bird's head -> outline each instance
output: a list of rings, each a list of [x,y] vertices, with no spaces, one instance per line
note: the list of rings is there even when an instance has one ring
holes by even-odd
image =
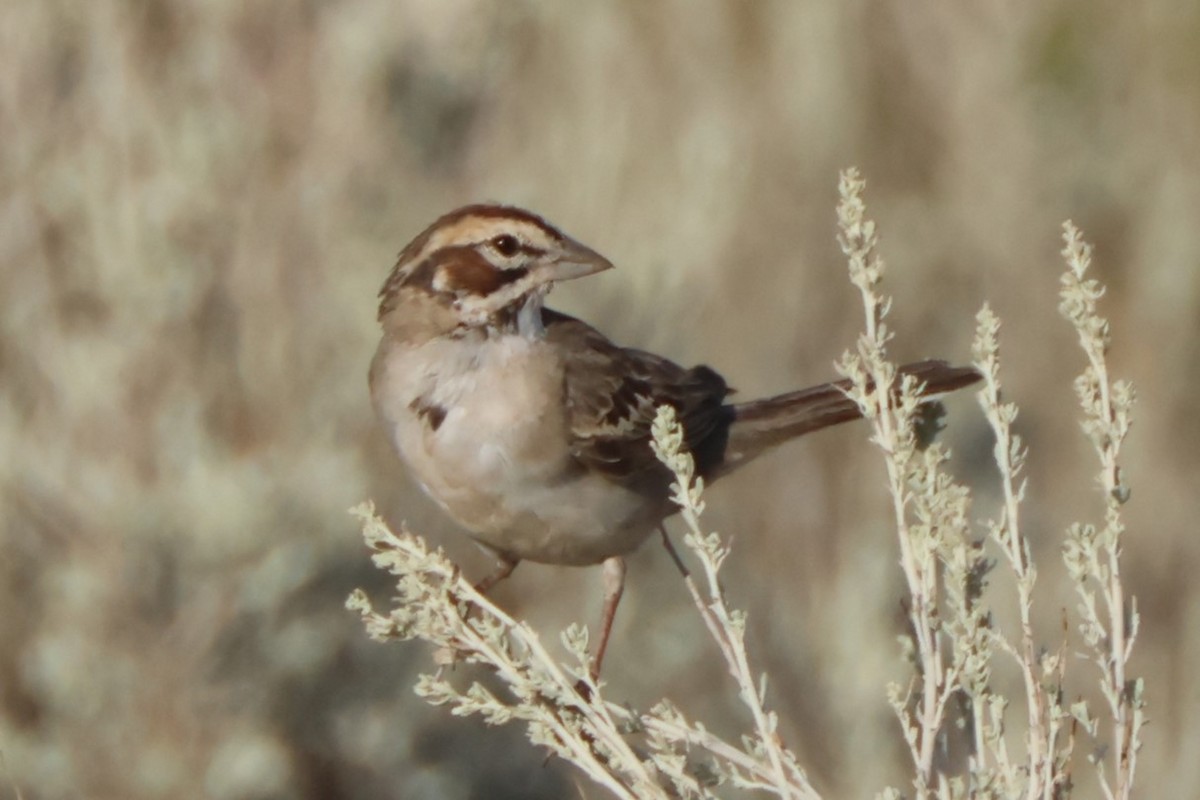
[[[540,325],[541,301],[555,282],[582,277],[610,268],[612,264],[597,252],[570,238],[533,213],[514,207],[494,205],[470,205],[448,213],[433,223],[404,248],[380,292],[379,318],[384,327],[416,334],[420,328],[430,335],[440,335],[455,330],[518,327],[524,331]]]

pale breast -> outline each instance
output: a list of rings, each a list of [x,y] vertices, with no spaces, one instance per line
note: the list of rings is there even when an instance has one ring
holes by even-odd
[[[563,405],[563,367],[548,343],[515,335],[490,338],[441,338],[413,347],[384,339],[372,365],[372,395],[378,414],[388,425],[394,444],[428,494],[479,541],[515,557],[553,563],[591,563],[635,548],[659,519],[661,512],[643,497],[584,469],[570,454],[568,422]]]
[[[419,445],[436,462],[435,471],[453,473],[458,480],[468,480],[474,485],[517,488],[526,481],[544,481],[569,468],[565,420],[561,401],[562,367],[545,344],[513,335],[466,346],[469,354],[448,359],[419,395],[422,400],[446,411],[440,426],[426,425]]]

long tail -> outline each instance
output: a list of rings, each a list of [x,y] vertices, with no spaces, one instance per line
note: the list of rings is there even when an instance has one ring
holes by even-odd
[[[819,429],[862,418],[857,404],[845,395],[850,383],[844,380],[732,406],[734,420],[730,428],[725,458],[717,474],[722,474],[751,459],[777,444]],[[979,372],[972,367],[954,367],[941,360],[928,360],[900,366],[900,375],[914,375],[923,385],[922,396],[933,400],[946,393],[972,385],[981,379]]]

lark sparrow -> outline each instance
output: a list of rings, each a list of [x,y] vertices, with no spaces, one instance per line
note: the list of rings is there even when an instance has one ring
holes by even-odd
[[[543,300],[554,283],[609,270],[611,262],[526,210],[496,205],[472,205],[450,212],[433,223],[404,248],[380,292],[378,318],[384,331],[368,375],[373,405],[394,446],[426,493],[498,561],[498,569],[478,585],[483,591],[508,575],[520,560],[569,565],[604,564],[605,605],[593,669],[598,674],[624,581],[624,556],[639,546],[674,510],[667,494],[671,477],[650,449],[650,428],[659,404],[675,406],[699,474],[709,481],[730,472],[780,442],[861,416],[837,382],[746,403],[729,403],[726,380],[707,366],[685,368],[652,353],[618,346],[584,322],[544,307]],[[974,370],[928,360],[902,368],[922,381],[929,395],[961,388],[980,379]]]

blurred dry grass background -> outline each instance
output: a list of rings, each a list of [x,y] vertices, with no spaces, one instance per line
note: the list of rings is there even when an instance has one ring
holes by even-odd
[[[341,601],[356,584],[384,593],[346,508],[368,497],[444,546],[471,571],[486,563],[410,485],[371,420],[364,375],[375,342],[374,294],[399,247],[439,213],[465,201],[493,199],[530,206],[612,258],[619,270],[558,291],[552,300],[625,342],[719,368],[747,397],[826,379],[861,320],[833,235],[836,170],[860,165],[891,269],[897,356],[967,359],[974,311],[987,298],[1003,318],[1008,392],[1024,409],[1018,427],[1032,447],[1027,525],[1039,547],[1044,637],[1053,645],[1070,595],[1057,589],[1061,529],[1096,510],[1090,455],[1075,422],[1071,380],[1083,361],[1055,311],[1060,221],[1072,216],[1094,243],[1116,337],[1112,364],[1141,394],[1126,467],[1133,490],[1127,569],[1144,618],[1135,669],[1146,676],[1152,720],[1138,774],[1144,797],[1200,793],[1200,691],[1192,670],[1200,660],[1200,481],[1200,6],[1170,0],[960,4],[880,2],[485,2],[481,0],[126,0],[15,0],[0,7],[0,322],[0,743],[8,781],[28,798],[476,798],[576,796],[573,775],[528,747],[517,730],[492,731],[421,706],[408,687],[429,653],[370,644]],[[896,643],[900,587],[879,462],[860,425],[791,445],[709,493],[709,524],[736,537],[726,576],[733,601],[751,611],[751,635],[792,743],[829,797],[865,796],[907,774],[882,684],[905,674]],[[612,698],[644,703],[666,694],[727,732],[741,724],[684,590],[654,544],[635,557],[606,672]],[[598,613],[598,572],[524,565],[497,598],[549,631]],[[972,399],[952,403],[950,439],[983,518],[995,512],[989,439]],[[1073,674],[1081,692],[1093,675],[1079,662]]]

